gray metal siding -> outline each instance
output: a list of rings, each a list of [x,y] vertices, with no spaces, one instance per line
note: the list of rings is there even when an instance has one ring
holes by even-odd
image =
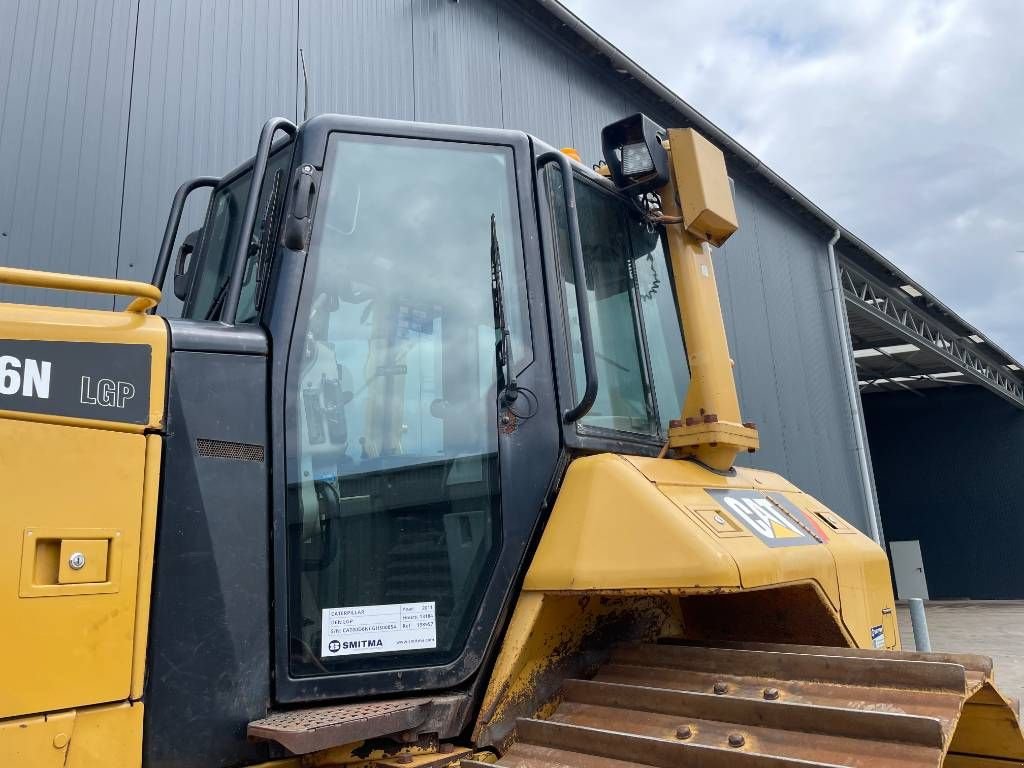
[[[500,20],[500,40],[499,49],[503,124],[538,136],[557,147],[570,145],[572,138],[569,79],[567,74],[568,55],[558,47],[544,44],[533,27],[516,12],[502,5]]]
[[[493,127],[502,126],[502,95],[499,56],[499,8],[491,2],[474,2],[454,3],[449,0],[417,0],[413,8],[413,42],[415,105],[416,120]]]
[[[115,273],[124,162],[125,133],[128,111],[131,62],[135,33],[136,4],[130,0],[82,0],[58,3],[54,0],[0,0],[0,107],[0,264],[105,276]],[[65,305],[110,306],[106,298],[6,287],[0,290],[0,300]]]
[[[770,262],[771,248],[765,243],[766,254],[762,254],[757,212],[758,201],[742,184],[734,187],[740,228],[716,255],[716,274],[732,357],[736,362],[735,369],[744,418],[757,423],[761,437],[761,449],[756,455],[740,458],[743,464],[770,467],[785,475],[790,475],[790,463],[786,448],[781,407],[779,373],[774,355],[771,321],[769,317],[769,294],[765,287],[765,261]]]
[[[578,150],[586,163],[593,164],[601,160],[600,128],[626,116],[643,110],[629,101],[600,75],[591,69],[573,60],[569,69],[570,89],[571,145]]]
[[[97,4],[28,0],[0,0],[1,17],[14,22],[0,28],[0,61],[12,62],[0,85],[0,167],[5,183],[0,197],[0,262],[148,280],[173,192],[187,177],[225,172],[253,153],[262,121],[277,114],[301,119],[306,92],[297,51],[302,48],[308,74],[310,114],[333,111],[384,117],[514,128],[533,133],[554,146],[576,146],[587,164],[600,160],[599,131],[602,125],[639,110],[668,125],[681,121],[663,105],[631,91],[512,3],[500,0],[100,0]],[[824,237],[805,228],[765,189],[737,173],[736,192],[741,228],[717,259],[722,300],[746,418],[761,426],[762,450],[744,461],[779,471],[865,528],[865,509],[853,460],[853,436],[845,394],[836,323],[830,300]],[[199,224],[204,195],[198,195],[182,224],[182,235]],[[179,303],[169,298],[164,311],[175,314]]]
[[[722,304],[739,387],[744,418],[759,424],[762,449],[740,463],[776,470],[866,531],[867,512],[855,465],[853,424],[846,398],[836,320],[831,298],[825,239],[805,229],[761,191],[740,180],[734,185],[740,229],[727,243],[716,260]]]
[[[130,120],[123,127],[128,136],[125,190],[117,273],[118,277],[149,281],[173,194],[182,181],[199,175],[224,173],[254,153],[262,123],[273,114],[295,117],[297,16],[293,5],[277,0],[190,0],[176,2],[141,0]],[[206,193],[197,193],[181,223],[181,235],[200,225]],[[181,307],[170,292],[168,281],[165,311],[176,315]]]
[[[415,97],[413,71],[413,0],[377,0],[373,2],[354,2],[350,0],[299,0],[299,46],[303,49],[309,81],[310,114],[337,112],[407,120],[415,119]]]

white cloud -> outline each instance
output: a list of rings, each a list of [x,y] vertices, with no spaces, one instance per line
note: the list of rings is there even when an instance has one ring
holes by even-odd
[[[1024,357],[1024,50],[1019,31],[1024,28],[1024,2],[1016,0],[880,0],[795,2],[791,0],[649,0],[627,6],[619,0],[563,0],[574,12],[747,147],[818,204],[1020,359]]]

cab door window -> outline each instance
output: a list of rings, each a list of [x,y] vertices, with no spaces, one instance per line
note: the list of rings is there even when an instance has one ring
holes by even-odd
[[[500,306],[491,286],[494,269],[502,270],[504,314],[518,366],[527,363],[528,342],[512,150],[506,147],[336,134],[330,139],[289,368],[288,550],[290,669],[295,676],[439,665],[459,656],[476,616],[501,545],[497,415]]]

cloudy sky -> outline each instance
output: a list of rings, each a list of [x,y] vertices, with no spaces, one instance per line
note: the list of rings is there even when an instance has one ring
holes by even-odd
[[[1024,359],[1024,43],[1024,0],[687,0],[646,0],[626,6],[621,0],[563,0],[573,11],[851,230],[876,248],[1019,359]]]

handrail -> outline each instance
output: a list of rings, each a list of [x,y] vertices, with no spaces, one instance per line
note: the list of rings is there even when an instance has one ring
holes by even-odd
[[[597,397],[598,385],[591,319],[586,291],[586,279],[577,211],[572,167],[568,157],[561,151],[547,151],[537,158],[538,169],[552,162],[557,162],[562,176],[563,190],[576,299],[579,319],[580,337],[584,363],[585,385],[584,393],[577,404],[564,412],[562,418],[565,423],[571,423],[580,419],[590,411]]]
[[[134,297],[124,311],[141,314],[159,303],[162,295],[160,289],[148,283],[108,278],[50,272],[10,267],[0,267],[0,284],[60,290],[108,294]]]
[[[239,236],[238,246],[220,318],[222,323],[234,325],[240,297],[245,269],[249,254],[250,243],[256,219],[259,200],[270,154],[274,135],[280,130],[294,137],[297,132],[297,126],[291,121],[282,117],[274,117],[265,123],[261,132],[257,152],[254,159],[252,174]]]
[[[221,180],[216,177],[197,177],[182,184],[176,191],[166,225],[151,283],[158,288],[162,289],[170,262],[173,245],[176,238],[185,203],[189,195],[198,188],[215,187]]]

